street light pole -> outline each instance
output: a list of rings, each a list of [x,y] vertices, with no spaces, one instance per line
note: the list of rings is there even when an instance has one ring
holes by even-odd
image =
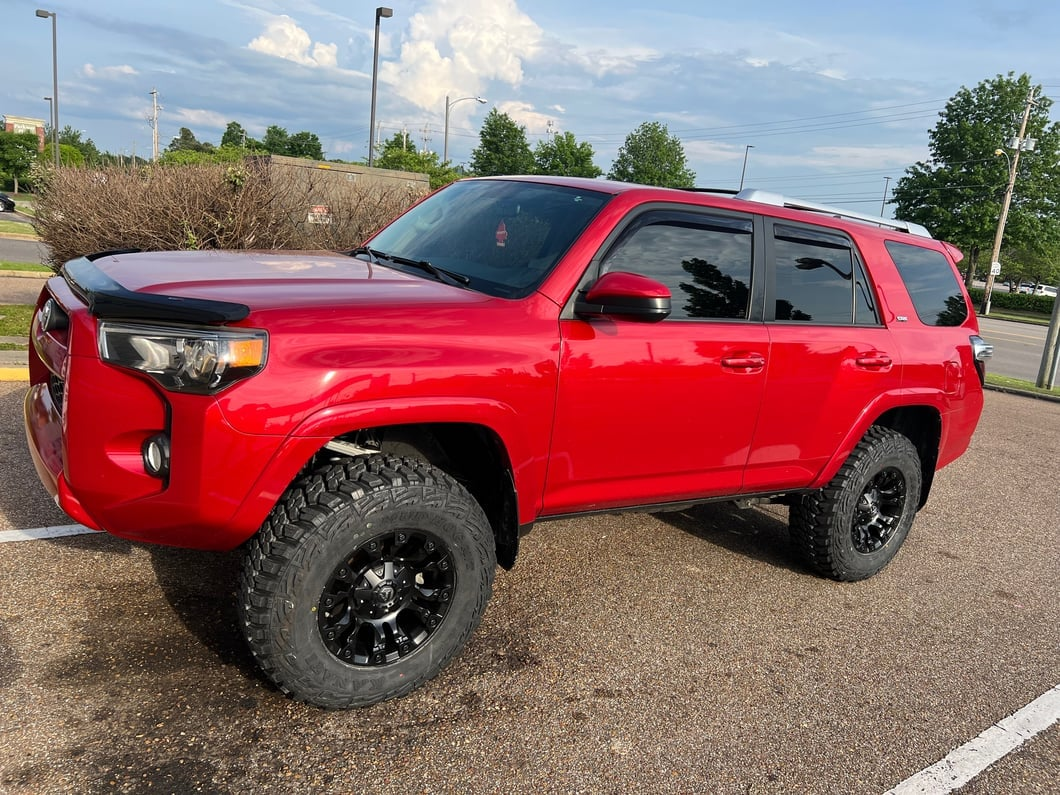
[[[745,145],[745,151],[743,159],[743,165],[741,173],[740,186],[740,190],[743,190],[745,173],[747,164],[749,149],[755,147],[752,145]]]
[[[374,162],[375,130],[376,104],[380,22],[380,18],[390,18],[394,15],[392,9],[387,7],[377,7],[375,14],[375,29],[373,63],[371,98],[370,131],[368,162],[370,168]]]
[[[1033,87],[1027,100],[1018,135],[1014,140],[1008,143],[1015,145],[1008,148],[1014,148],[1014,153],[1009,163],[1009,174],[995,236],[990,263],[991,263],[984,291],[984,295],[979,314],[985,316],[989,315],[991,303],[991,295],[995,278],[994,269],[999,260],[1003,237],[1016,177],[1020,153],[1025,147],[1025,143],[1029,144],[1028,149],[1033,147],[1033,141],[1024,138],[1031,109],[1034,104],[1034,95],[1035,91]],[[1000,149],[996,149],[995,154],[1005,154],[1008,160],[1007,153]]]
[[[448,144],[449,130],[450,112],[451,106],[466,100],[474,100],[481,104],[486,103],[486,99],[479,96],[471,96],[459,98],[451,101],[448,95],[446,95],[443,141],[443,154],[442,163],[448,162]]]
[[[55,138],[54,121],[54,115],[52,101],[52,97],[46,95],[43,99],[48,102],[49,106],[49,122],[53,127],[53,139]]]
[[[59,127],[58,79],[57,74],[57,36],[56,13],[41,9],[37,9],[35,13],[38,18],[51,18],[52,34],[53,88],[52,103],[51,107],[53,131],[53,144],[54,164],[57,169],[60,165]]]

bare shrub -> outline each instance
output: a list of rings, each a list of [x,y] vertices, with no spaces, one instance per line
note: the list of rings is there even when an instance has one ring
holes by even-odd
[[[117,249],[164,250],[191,249],[294,249],[341,250],[352,248],[419,197],[402,188],[358,183],[331,189],[319,179],[280,180],[264,165],[249,162],[244,164],[92,169],[67,168],[48,172],[39,180],[34,227],[50,251],[52,268],[81,255]],[[310,207],[326,203],[329,223],[308,223]]]

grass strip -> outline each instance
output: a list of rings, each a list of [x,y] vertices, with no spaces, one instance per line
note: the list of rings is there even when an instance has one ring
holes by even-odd
[[[1049,389],[1037,387],[1034,382],[1014,378],[991,373],[987,373],[986,379],[988,385],[994,386],[1007,389],[1013,389],[1031,393],[1060,398],[1060,389]]]
[[[45,273],[52,273],[53,271],[48,267],[40,264],[4,261],[0,261],[0,271],[19,271]]]
[[[36,232],[32,225],[24,223],[11,221],[0,221],[0,233],[5,233],[27,235],[31,235],[35,236]]]
[[[28,339],[29,329],[34,307],[30,305],[0,305],[0,337],[20,337]]]

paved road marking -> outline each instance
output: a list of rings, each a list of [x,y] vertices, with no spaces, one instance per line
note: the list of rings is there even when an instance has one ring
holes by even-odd
[[[0,531],[0,543],[44,539],[97,532],[79,524],[47,527],[24,530],[14,530]]]
[[[1060,684],[1023,708],[987,729],[976,738],[955,749],[944,759],[912,776],[888,791],[885,795],[943,795],[961,787],[992,764],[1013,751],[1025,742],[1060,720]]]

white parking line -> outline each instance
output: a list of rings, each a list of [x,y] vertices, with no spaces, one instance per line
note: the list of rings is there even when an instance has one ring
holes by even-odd
[[[974,739],[955,749],[941,761],[917,773],[888,791],[885,795],[943,795],[963,786],[988,767],[1060,719],[1060,686],[1059,684],[1017,712],[990,727]]]
[[[0,543],[43,539],[97,532],[79,524],[47,527],[24,530],[14,530],[0,531]]]

